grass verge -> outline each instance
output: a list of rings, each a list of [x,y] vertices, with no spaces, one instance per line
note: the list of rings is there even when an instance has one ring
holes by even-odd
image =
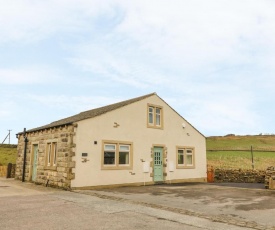
[[[0,145],[0,165],[7,165],[9,163],[15,164],[16,162],[17,150],[16,145]]]
[[[241,169],[252,169],[252,161],[251,152],[249,151],[207,151],[207,161],[208,165],[213,166],[216,168]],[[266,170],[267,167],[275,165],[275,152],[253,152],[254,164],[254,168],[260,170]]]

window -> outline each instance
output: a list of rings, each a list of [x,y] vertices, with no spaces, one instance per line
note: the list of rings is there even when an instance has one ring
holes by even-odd
[[[48,143],[47,146],[47,166],[50,166],[51,164],[51,154],[52,146],[51,148],[52,144],[50,143]]]
[[[57,143],[52,143],[52,147],[53,155],[52,153],[53,157],[53,165],[56,166],[56,165],[57,161],[56,163],[57,154],[57,150],[56,146],[57,148]]]
[[[130,150],[130,146],[128,145],[120,145],[119,148],[119,165],[129,165],[129,160]]]
[[[48,142],[46,148],[46,160],[45,165],[48,167],[56,167],[57,163],[57,143],[55,142]]]
[[[132,167],[132,143],[123,142],[107,141],[103,141],[103,154],[102,169],[131,169]]]
[[[193,152],[195,152],[193,147],[177,147],[177,168],[195,168],[195,161],[194,157],[195,153]]]
[[[116,145],[112,144],[114,145],[107,144],[105,145],[104,146],[104,165],[115,165],[115,157],[116,149]]]
[[[154,107],[149,107],[149,122],[148,120],[149,124],[153,125],[154,123]]]
[[[157,106],[149,104],[148,105],[148,127],[154,128],[158,128],[162,129],[163,127],[163,110],[161,106]]]

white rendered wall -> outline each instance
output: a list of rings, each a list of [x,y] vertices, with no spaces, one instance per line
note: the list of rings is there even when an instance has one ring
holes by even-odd
[[[150,177],[150,173],[143,174],[143,164],[140,159],[151,162],[151,149],[153,145],[165,145],[167,148],[167,162],[172,161],[176,164],[176,146],[193,146],[195,149],[195,169],[176,169],[176,165],[173,172],[169,175],[169,170],[167,169],[168,175],[166,179],[174,179],[206,178],[206,147],[205,138],[157,96],[153,96],[97,117],[78,122],[75,139],[76,147],[76,156],[72,159],[76,161],[75,174],[75,178],[71,183],[71,187],[79,187],[118,184],[143,182],[145,177],[145,182],[152,182],[153,178]],[[102,140],[108,140],[133,142],[133,170],[101,170],[102,146]],[[147,103],[163,106],[164,125],[164,129],[147,128]],[[82,163],[82,153],[88,153],[87,162]],[[118,123],[120,127],[114,128],[114,122]],[[186,124],[185,128],[182,127],[182,123]],[[97,140],[97,144],[93,143]],[[153,172],[151,167],[150,172]]]

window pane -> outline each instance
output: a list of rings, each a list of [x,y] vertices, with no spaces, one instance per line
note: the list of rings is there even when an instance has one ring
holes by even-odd
[[[156,125],[160,126],[160,115],[156,114]]]
[[[120,164],[124,165],[122,164],[128,165],[129,163],[129,152],[119,152],[119,164],[122,165]]]
[[[161,109],[160,108],[156,108],[156,125],[160,126],[161,124]]]
[[[151,113],[149,113],[149,123],[152,124],[153,124],[153,114]]]
[[[183,150],[178,150],[178,164],[184,164],[184,157]]]
[[[130,147],[129,145],[120,145],[119,147],[120,151],[129,151]]]
[[[154,109],[153,107],[149,107],[149,115],[148,113],[149,119],[149,123],[152,124],[154,123],[153,119]]]
[[[56,165],[56,160],[57,156],[56,151],[57,153],[57,143],[53,143],[52,146],[53,144],[53,165]]]
[[[186,156],[186,160],[187,162],[186,161],[187,165],[193,165],[193,156],[189,154],[187,155]]]
[[[50,165],[51,163],[51,145],[49,142],[47,145],[48,153],[47,159],[48,158],[47,164]]]
[[[187,153],[192,153],[193,152],[192,149],[187,149]]]
[[[114,165],[115,163],[115,152],[112,152],[104,151],[104,165]]]
[[[104,147],[105,150],[115,150],[116,147],[114,146],[116,145],[106,144]]]

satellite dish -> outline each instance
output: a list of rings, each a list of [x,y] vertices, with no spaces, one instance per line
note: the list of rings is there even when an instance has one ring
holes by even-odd
[[[184,123],[182,123],[182,127],[185,128],[186,126],[186,124]]]

